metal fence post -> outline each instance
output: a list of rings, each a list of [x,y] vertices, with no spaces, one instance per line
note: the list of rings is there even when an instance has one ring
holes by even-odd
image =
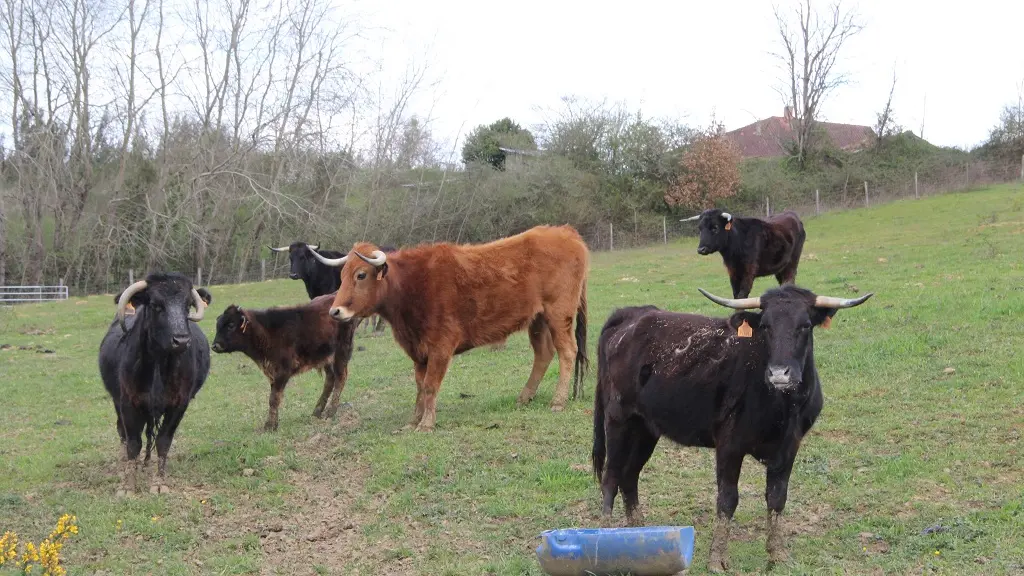
[[[261,282],[265,281],[266,269],[266,261],[265,259],[261,259],[260,264],[261,262],[261,277],[260,275]]]
[[[614,240],[613,225],[610,221],[609,226],[610,235],[609,242],[609,250],[612,251],[614,250]]]
[[[129,269],[129,282],[128,280],[129,285],[135,284],[134,283],[134,273],[133,269]]]
[[[864,180],[865,201],[865,206],[870,206],[868,187],[868,183]]]
[[[198,286],[202,286],[202,269],[200,266],[198,269],[197,267],[196,285]]]
[[[818,188],[817,190],[816,188],[815,193],[816,215],[820,215],[820,196]]]
[[[664,215],[663,218],[663,243],[667,245],[667,219]]]
[[[914,185],[915,199],[919,199],[918,175],[918,174],[915,170],[914,177]]]

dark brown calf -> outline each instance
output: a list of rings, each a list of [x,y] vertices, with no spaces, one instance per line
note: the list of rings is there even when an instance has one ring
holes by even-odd
[[[268,417],[264,429],[273,432],[278,429],[278,411],[286,384],[291,377],[313,369],[322,369],[325,374],[323,391],[313,413],[314,417],[334,417],[339,406],[340,396],[347,379],[347,366],[352,354],[353,338],[356,324],[352,322],[336,322],[327,314],[334,299],[334,293],[313,298],[308,304],[259,310],[244,310],[232,303],[217,320],[217,330],[212,347],[213,351],[219,353],[242,352],[258,365],[271,383]]]

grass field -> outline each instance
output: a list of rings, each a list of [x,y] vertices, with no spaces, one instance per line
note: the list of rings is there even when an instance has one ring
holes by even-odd
[[[435,433],[397,432],[411,414],[415,393],[410,362],[390,337],[359,336],[343,401],[351,403],[331,422],[310,417],[322,381],[316,372],[293,380],[286,391],[278,434],[262,434],[269,386],[257,368],[242,355],[214,355],[211,376],[185,416],[167,464],[173,494],[116,500],[118,452],[113,409],[99,379],[96,361],[99,342],[115,310],[110,295],[0,310],[0,419],[0,531],[15,530],[25,539],[43,539],[63,511],[77,514],[82,531],[64,549],[71,574],[540,574],[533,552],[542,529],[599,524],[600,496],[589,469],[594,374],[588,375],[586,396],[557,415],[548,410],[558,366],[553,363],[533,404],[517,410],[513,404],[529,373],[532,355],[524,332],[511,337],[506,351],[476,350],[456,358],[440,392]],[[1024,574],[1024,329],[1024,188],[1013,186],[899,203],[811,219],[798,282],[818,293],[846,297],[871,291],[877,295],[860,308],[838,312],[830,330],[817,330],[816,353],[826,399],[821,417],[801,448],[791,482],[786,517],[792,560],[775,574],[872,574],[877,573]],[[642,250],[594,254],[589,286],[591,356],[602,323],[615,307],[640,303],[723,316],[727,313],[702,297],[696,287],[730,295],[720,256],[699,257],[691,240]],[[640,493],[648,524],[691,524],[697,528],[697,550],[692,573],[705,573],[715,497],[713,454],[662,442],[640,479]],[[765,570],[763,468],[748,458],[743,473],[731,551],[733,569],[748,573]],[[213,303],[201,325],[211,338],[217,314],[230,303],[257,307],[306,301],[301,282],[281,281],[211,288]],[[765,277],[755,283],[755,295],[775,284]]]

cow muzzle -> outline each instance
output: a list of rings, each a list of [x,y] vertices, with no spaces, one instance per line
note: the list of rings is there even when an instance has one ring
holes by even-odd
[[[298,274],[294,273],[290,273],[289,276],[289,278],[293,280],[297,280],[300,278]]]
[[[171,349],[174,351],[179,351],[185,349],[188,345],[190,341],[190,336],[186,334],[187,335],[177,335],[172,337],[171,342]]]
[[[793,372],[789,366],[782,366],[770,365],[766,371],[766,379],[768,383],[777,389],[782,390],[790,390],[798,386],[800,382],[799,378],[794,376]]]
[[[704,246],[699,246],[697,249],[697,253],[700,255],[707,255],[711,253],[711,251],[708,247]]]
[[[352,311],[347,308],[343,307],[332,307],[329,312],[329,314],[334,320],[341,321],[346,321],[351,319],[354,315]]]
[[[221,343],[216,341],[211,345],[211,349],[213,352],[220,353],[223,351],[223,347]]]

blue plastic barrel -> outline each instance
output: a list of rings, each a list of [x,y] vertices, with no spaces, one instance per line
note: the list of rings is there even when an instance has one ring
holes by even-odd
[[[629,574],[633,576],[671,576],[688,568],[692,560],[695,534],[693,526],[655,526],[651,527],[595,529],[565,529],[544,531],[540,536],[542,541],[536,552],[542,570],[552,576],[577,576]]]

